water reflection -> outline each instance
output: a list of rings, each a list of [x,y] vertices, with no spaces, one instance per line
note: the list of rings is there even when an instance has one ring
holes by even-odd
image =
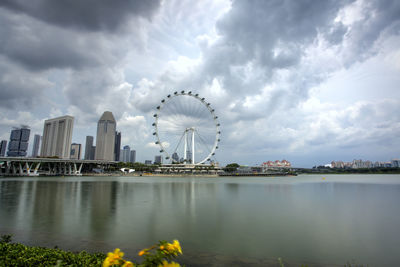
[[[16,240],[29,244],[60,247],[72,250],[107,251],[120,246],[131,258],[135,258],[138,250],[162,239],[179,239],[183,243],[185,252],[184,261],[192,266],[194,259],[206,262],[230,262],[240,256],[260,260],[255,265],[263,265],[279,257],[298,263],[323,263],[342,264],[351,259],[356,259],[358,263],[382,266],[400,262],[397,252],[400,242],[400,235],[397,229],[400,222],[398,207],[400,200],[400,185],[391,176],[381,183],[371,183],[371,177],[365,178],[370,182],[343,182],[343,175],[337,178],[333,176],[322,182],[320,177],[299,177],[295,179],[248,179],[230,178],[216,179],[167,178],[68,178],[0,179],[0,232],[14,234]],[[199,259],[199,255],[207,255]]]

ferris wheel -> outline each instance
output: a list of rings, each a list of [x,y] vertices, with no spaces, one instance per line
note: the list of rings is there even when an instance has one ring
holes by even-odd
[[[154,115],[155,121],[153,124],[155,130],[153,134],[156,138],[155,144],[159,146],[162,154],[167,162],[189,164],[203,164],[210,160],[214,155],[220,141],[220,137],[221,133],[218,118],[210,104],[206,102],[205,98],[200,97],[198,94],[193,94],[191,91],[187,92],[184,91],[178,92],[177,91],[162,100]]]

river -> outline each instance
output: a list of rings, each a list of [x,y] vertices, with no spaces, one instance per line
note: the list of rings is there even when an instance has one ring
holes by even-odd
[[[82,250],[108,252],[118,247],[126,253],[127,259],[138,260],[137,251],[162,239],[168,240],[177,239],[181,242],[184,254],[178,262],[191,266],[277,266],[278,258],[282,258],[286,266],[344,266],[347,262],[372,266],[400,266],[400,175],[300,175],[296,177],[228,177],[219,178],[181,177],[64,177],[0,178],[0,234],[13,234],[13,241],[26,244],[61,248],[74,251]]]

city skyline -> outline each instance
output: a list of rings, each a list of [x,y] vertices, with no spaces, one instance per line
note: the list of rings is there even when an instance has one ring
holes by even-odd
[[[249,165],[259,164],[269,159],[288,159],[293,166],[304,167],[327,164],[334,159],[348,162],[360,158],[374,161],[386,161],[400,157],[400,89],[400,34],[398,30],[400,19],[400,5],[398,1],[358,1],[203,1],[199,2],[151,1],[126,3],[116,1],[112,8],[115,12],[106,15],[102,13],[110,7],[103,3],[79,5],[72,2],[68,11],[45,0],[32,6],[19,1],[0,3],[1,32],[5,42],[0,48],[0,93],[0,140],[9,140],[10,129],[27,123],[31,128],[31,134],[42,134],[44,120],[68,114],[75,118],[72,142],[84,145],[86,136],[96,136],[96,123],[105,110],[113,112],[121,137],[121,147],[128,144],[137,151],[137,161],[142,162],[160,153],[152,134],[153,113],[160,100],[174,91],[191,90],[203,96],[211,103],[219,117],[222,133],[216,160],[223,165],[233,162]],[[78,8],[87,15],[85,19],[73,16]],[[32,139],[29,143],[28,156],[32,153]]]

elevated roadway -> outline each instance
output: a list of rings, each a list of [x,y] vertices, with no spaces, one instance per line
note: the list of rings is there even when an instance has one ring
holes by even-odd
[[[106,169],[118,163],[114,161],[94,160],[76,160],[70,159],[48,158],[44,158],[38,157],[34,158],[24,157],[0,157],[0,176],[37,176],[42,175],[49,176],[60,175],[69,176],[67,175],[76,176],[81,176],[83,171],[91,171],[95,168]]]

